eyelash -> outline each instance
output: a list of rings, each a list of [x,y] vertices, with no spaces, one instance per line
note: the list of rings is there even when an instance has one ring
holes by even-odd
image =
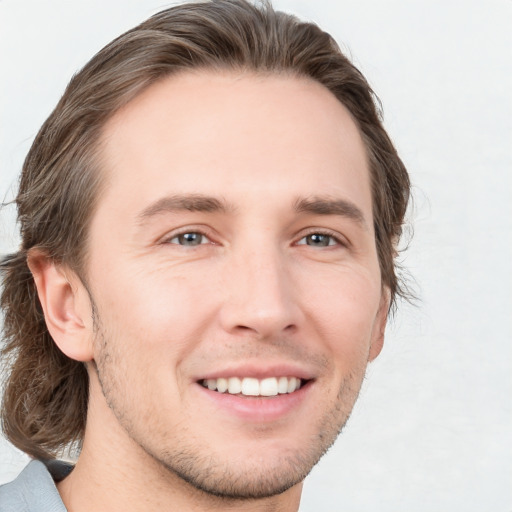
[[[296,245],[308,245],[305,243],[299,243],[303,240],[314,235],[318,235],[324,237],[328,237],[336,243],[330,244],[330,243],[326,246],[316,246],[319,247],[334,247],[339,246],[346,247],[347,243],[340,238],[339,234],[328,230],[323,229],[321,230],[312,230],[301,237],[297,243],[296,241]]]
[[[210,237],[203,231],[196,229],[189,229],[179,232],[175,233],[163,239],[161,243],[168,244],[177,245],[185,247],[193,247],[206,244],[202,241],[200,243],[196,244],[189,245],[172,242],[174,239],[178,239],[186,235],[190,235],[194,234],[207,239],[211,243],[212,241]]]
[[[195,247],[201,245],[205,245],[208,243],[213,243],[210,236],[202,230],[190,228],[180,232],[174,233],[161,241],[164,244],[178,245],[184,247]],[[343,240],[340,237],[337,233],[327,230],[313,230],[303,235],[294,245],[310,245],[306,242],[302,243],[301,242],[309,237],[316,235],[323,237],[327,237],[330,239],[327,245],[318,245],[317,248],[328,247],[334,247],[339,246],[346,247],[347,243]],[[179,243],[179,237],[193,234],[203,237],[200,243],[190,245]],[[178,242],[174,242],[172,241],[178,238]],[[203,242],[205,238],[207,242]],[[309,246],[315,247],[313,244]],[[329,242],[334,241],[334,244]]]

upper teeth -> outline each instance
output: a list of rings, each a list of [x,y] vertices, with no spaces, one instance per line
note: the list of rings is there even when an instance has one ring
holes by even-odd
[[[228,378],[206,379],[201,384],[211,390],[215,390],[222,393],[227,392],[230,394],[242,394],[248,396],[274,396],[278,394],[292,393],[301,387],[301,379],[294,377],[272,377],[263,379],[251,378],[248,377],[244,378],[232,377]]]

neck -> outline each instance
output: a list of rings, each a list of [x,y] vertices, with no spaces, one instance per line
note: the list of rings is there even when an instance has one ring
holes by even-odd
[[[67,509],[71,512],[84,512],[92,510],[138,512],[150,510],[181,511],[186,510],[191,512],[236,510],[237,511],[296,512],[299,506],[302,484],[297,485],[278,495],[259,499],[234,499],[215,496],[197,489],[182,479],[148,454],[128,436],[104,401],[91,389],[90,402],[82,451],[74,469],[68,477],[58,484],[58,490]]]

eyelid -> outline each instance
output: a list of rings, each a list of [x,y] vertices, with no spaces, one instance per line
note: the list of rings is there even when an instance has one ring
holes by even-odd
[[[295,244],[298,245],[300,241],[310,235],[317,234],[331,237],[336,241],[339,246],[345,247],[349,247],[350,245],[349,241],[343,236],[338,232],[331,230],[327,228],[308,228],[305,232],[303,231],[298,238]],[[326,246],[327,247],[336,247],[336,245]],[[307,245],[305,244],[299,244],[302,245]]]
[[[211,230],[204,226],[194,225],[189,225],[169,231],[164,236],[160,237],[157,243],[162,244],[169,244],[172,239],[187,233],[197,233],[205,237],[211,243],[216,244],[215,238]],[[350,243],[347,238],[342,235],[338,232],[327,228],[316,228],[312,227],[302,231],[296,240],[295,245],[298,245],[299,242],[306,237],[314,234],[318,234],[328,236],[334,239],[341,247],[349,247]],[[327,246],[331,248],[336,246]],[[207,244],[199,244],[203,246]]]
[[[195,233],[199,234],[203,236],[211,243],[216,243],[213,239],[211,231],[204,226],[193,225],[189,226],[185,226],[181,228],[177,228],[168,232],[158,240],[157,244],[161,244],[180,245],[178,244],[170,244],[171,240],[181,235],[189,233]],[[198,244],[201,245],[207,245],[205,244]]]

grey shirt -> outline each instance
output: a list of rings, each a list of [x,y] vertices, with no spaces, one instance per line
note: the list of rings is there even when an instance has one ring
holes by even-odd
[[[55,482],[61,480],[71,472],[73,466],[59,461],[51,461],[46,464],[36,460],[32,460],[14,481],[0,486],[0,512],[67,512],[56,487]]]

